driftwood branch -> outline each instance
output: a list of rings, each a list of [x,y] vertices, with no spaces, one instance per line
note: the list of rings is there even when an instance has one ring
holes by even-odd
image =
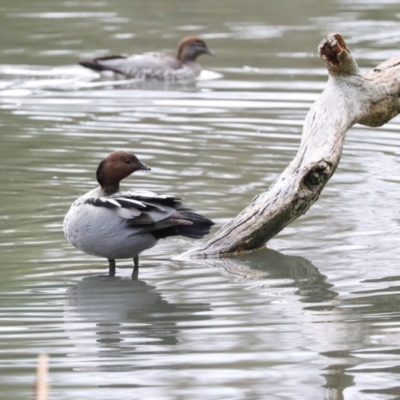
[[[286,226],[305,213],[318,198],[323,188],[335,171],[340,159],[346,132],[352,126],[357,123],[373,127],[381,126],[397,115],[400,111],[400,56],[396,57],[384,62],[367,74],[362,74],[341,35],[337,33],[330,35],[320,43],[318,51],[329,72],[329,79],[326,88],[310,109],[304,123],[300,147],[294,159],[267,191],[257,195],[244,210],[209,239],[198,247],[184,254],[186,256],[199,258],[220,256],[251,251],[263,246]]]

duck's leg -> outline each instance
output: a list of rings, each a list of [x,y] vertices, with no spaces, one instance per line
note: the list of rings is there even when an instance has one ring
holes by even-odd
[[[116,268],[115,260],[108,260],[109,262],[109,276],[115,276]]]
[[[137,279],[138,278],[139,268],[139,258],[140,257],[136,256],[133,258],[134,264],[134,268],[132,273],[132,277],[133,279]]]

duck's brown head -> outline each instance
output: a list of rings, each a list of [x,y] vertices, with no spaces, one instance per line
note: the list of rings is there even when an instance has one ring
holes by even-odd
[[[179,44],[177,56],[177,59],[183,62],[191,61],[195,61],[197,57],[203,54],[214,55],[216,54],[213,51],[209,49],[204,41],[196,37],[191,36],[183,38]]]
[[[136,171],[141,170],[150,170],[150,167],[140,161],[134,154],[123,151],[114,151],[101,161],[98,167],[96,174],[97,180],[102,188],[108,195],[119,191],[119,184],[121,180],[127,177]]]

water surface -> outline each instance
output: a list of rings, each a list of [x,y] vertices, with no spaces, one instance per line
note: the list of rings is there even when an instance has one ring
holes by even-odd
[[[50,355],[51,399],[67,399],[392,399],[399,398],[400,284],[399,260],[400,140],[399,117],[378,130],[357,126],[349,131],[339,167],[313,209],[269,242],[268,249],[233,259],[189,262],[173,258],[195,244],[183,238],[166,240],[142,255],[139,281],[130,281],[131,261],[120,261],[116,279],[103,278],[107,262],[81,253],[64,241],[61,222],[73,199],[95,186],[94,172],[99,161],[113,149],[131,149],[152,168],[151,173],[138,173],[126,180],[126,186],[182,195],[187,204],[214,220],[219,228],[244,208],[255,195],[266,189],[293,158],[299,145],[303,120],[313,101],[325,86],[326,74],[315,47],[328,32],[341,31],[364,70],[399,52],[400,15],[395,2],[345,1],[209,1],[184,3],[177,1],[13,1],[5,0],[1,6],[0,97],[2,196],[0,221],[2,266],[0,320],[0,397],[6,399],[30,398],[37,355],[43,351]],[[189,33],[201,35],[218,56],[199,59],[207,71],[198,82],[183,85],[149,84],[101,77],[76,65],[77,59],[116,52],[159,50],[174,52],[178,41]]]

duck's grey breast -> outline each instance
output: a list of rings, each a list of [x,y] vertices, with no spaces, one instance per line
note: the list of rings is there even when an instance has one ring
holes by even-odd
[[[116,214],[114,210],[101,207],[93,207],[92,205],[82,203],[77,205],[73,205],[64,220],[64,230],[67,240],[73,245],[82,251],[89,254],[110,259],[131,258],[143,251],[154,246],[157,241],[153,235],[143,231],[141,227],[133,227],[128,225],[126,220],[119,218]]]

